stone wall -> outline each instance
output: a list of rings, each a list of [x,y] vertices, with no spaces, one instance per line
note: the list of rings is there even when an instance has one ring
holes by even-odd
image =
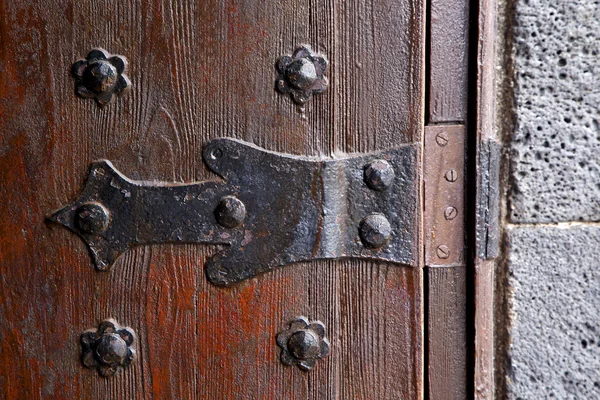
[[[592,0],[514,0],[502,10],[507,11],[508,45],[501,49],[500,66],[507,76],[500,92],[511,92],[510,101],[500,101],[500,123],[506,137],[507,158],[504,257],[497,274],[500,283],[498,311],[502,314],[498,321],[500,375],[499,396],[514,399],[600,399],[600,223],[600,86],[600,2]]]

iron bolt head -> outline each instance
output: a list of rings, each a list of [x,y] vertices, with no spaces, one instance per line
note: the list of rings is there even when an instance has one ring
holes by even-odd
[[[457,180],[458,176],[457,172],[453,169],[451,169],[447,171],[444,176],[445,178],[448,182],[454,182]]]
[[[128,366],[133,360],[135,356],[135,350],[131,347],[135,337],[134,332],[129,328],[119,326],[114,320],[111,319],[101,322],[97,330],[87,330],[81,334],[82,356],[82,361],[85,366],[92,369],[97,369],[99,374],[106,377],[114,375],[119,370]]]
[[[111,365],[114,364],[122,364],[130,352],[127,343],[118,334],[112,333],[107,333],[101,337],[96,348],[96,354],[98,358],[102,363]]]
[[[315,83],[318,78],[317,72],[313,62],[306,58],[301,58],[291,63],[287,68],[285,72],[285,75],[289,83],[294,87],[298,89],[305,90],[311,87]]]
[[[319,321],[314,321],[310,322],[306,317],[297,317],[295,320],[290,322],[289,327],[278,334],[276,340],[278,345],[281,349],[280,359],[283,364],[288,365],[296,365],[301,369],[307,371],[311,370],[315,365],[317,360],[322,358],[328,355],[330,350],[330,344],[328,340],[325,336],[326,330],[324,325]]]
[[[288,348],[291,354],[296,358],[300,360],[305,360],[317,357],[321,352],[320,339],[316,333],[309,329],[302,329],[293,333],[288,340]]]
[[[246,208],[242,201],[233,196],[225,196],[219,202],[215,210],[215,216],[219,224],[227,228],[233,228],[242,224],[246,216]]]
[[[86,68],[83,75],[83,79],[87,87],[94,92],[97,93],[107,92],[113,88],[117,82],[119,74],[115,66],[114,66],[107,60],[95,60],[89,64],[88,68]]]
[[[436,142],[439,146],[443,147],[447,145],[449,140],[448,136],[446,132],[440,132],[436,137]]]
[[[455,219],[458,213],[457,209],[455,207],[451,206],[450,206],[446,208],[444,212],[444,216],[446,220],[451,220]]]
[[[392,230],[389,221],[381,214],[371,214],[362,220],[359,228],[361,240],[365,246],[373,248],[380,248],[388,244],[391,238]]]
[[[78,60],[72,66],[71,72],[75,80],[75,91],[78,96],[86,98],[94,98],[101,107],[110,102],[114,95],[120,95],[130,88],[131,83],[124,73],[127,63],[124,57],[116,55],[112,55],[102,49],[94,49],[88,53],[85,59]]]
[[[437,247],[436,251],[436,255],[441,259],[445,259],[449,258],[450,254],[450,252],[449,248],[445,245],[441,245]]]
[[[364,181],[372,190],[382,191],[388,188],[392,183],[395,177],[395,173],[393,168],[388,161],[382,159],[378,159],[372,161],[365,166],[364,171]]]
[[[77,210],[75,217],[75,226],[83,233],[92,235],[101,233],[106,230],[109,224],[109,212],[103,205],[97,202],[89,202],[81,205]]]
[[[298,104],[303,105],[315,94],[324,92],[328,85],[328,80],[325,74],[328,63],[324,57],[314,54],[310,48],[306,46],[299,46],[291,56],[287,55],[280,57],[276,65],[279,74],[276,83],[276,89],[283,94],[290,94],[294,101]]]

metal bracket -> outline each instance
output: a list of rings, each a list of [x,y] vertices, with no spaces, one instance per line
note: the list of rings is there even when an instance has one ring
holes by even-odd
[[[207,278],[214,284],[221,286],[231,285],[286,264],[317,259],[362,258],[416,266],[418,254],[418,186],[417,174],[418,146],[407,145],[391,150],[339,159],[317,159],[274,153],[235,139],[215,139],[204,146],[203,157],[207,166],[225,180],[184,184],[160,183],[129,180],[107,161],[92,163],[87,182],[79,198],[51,215],[50,219],[62,224],[80,236],[89,249],[98,270],[107,270],[124,251],[138,245],[161,243],[198,243],[228,245],[225,249],[213,256],[206,265]]]
[[[424,221],[425,241],[425,265],[430,266],[440,266],[444,267],[465,265],[465,201],[464,197],[466,133],[465,127],[461,125],[438,125],[425,127],[424,177],[425,203]]]

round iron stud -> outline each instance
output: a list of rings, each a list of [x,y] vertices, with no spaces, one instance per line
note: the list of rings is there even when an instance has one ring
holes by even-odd
[[[96,348],[96,354],[100,361],[106,364],[122,364],[130,352],[127,344],[118,334],[112,333],[102,335]]]
[[[372,189],[378,191],[382,191],[388,188],[393,182],[395,175],[393,167],[385,160],[381,159],[374,160],[367,164],[364,169],[364,182]]]
[[[318,78],[314,63],[308,59],[302,58],[291,63],[288,67],[285,72],[286,77],[291,85],[297,89],[305,90],[311,87],[315,83]]]
[[[118,80],[118,72],[115,66],[114,66],[107,60],[95,60],[89,64],[88,68],[84,72],[83,77],[83,81],[89,89],[95,93],[99,93],[106,92],[113,89]]]
[[[101,233],[107,229],[109,222],[109,212],[102,204],[95,202],[89,202],[81,205],[77,210],[75,217],[75,223],[78,229],[83,233],[92,235]]]
[[[315,358],[320,354],[321,350],[320,343],[320,339],[316,333],[308,329],[295,331],[288,340],[288,348],[293,356],[300,360]]]
[[[372,214],[362,219],[360,226],[360,236],[365,246],[373,248],[380,248],[388,244],[391,238],[392,230],[389,221],[381,214]]]
[[[218,223],[227,228],[233,228],[242,224],[246,216],[246,208],[242,201],[233,196],[225,196],[219,202],[215,210],[215,215]]]

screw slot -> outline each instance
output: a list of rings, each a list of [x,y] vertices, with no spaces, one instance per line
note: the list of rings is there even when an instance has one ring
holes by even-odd
[[[446,220],[451,220],[455,219],[458,213],[458,211],[455,207],[451,206],[450,206],[446,208],[444,212],[444,216]]]
[[[441,245],[437,247],[436,251],[436,255],[441,259],[445,259],[449,258],[450,254],[450,252],[449,248],[445,245]]]
[[[443,147],[447,145],[449,141],[448,134],[447,136],[446,132],[440,132],[436,137],[436,142],[439,146]]]
[[[454,182],[457,180],[458,176],[457,172],[453,169],[451,169],[447,171],[444,176],[445,178],[448,182]]]

